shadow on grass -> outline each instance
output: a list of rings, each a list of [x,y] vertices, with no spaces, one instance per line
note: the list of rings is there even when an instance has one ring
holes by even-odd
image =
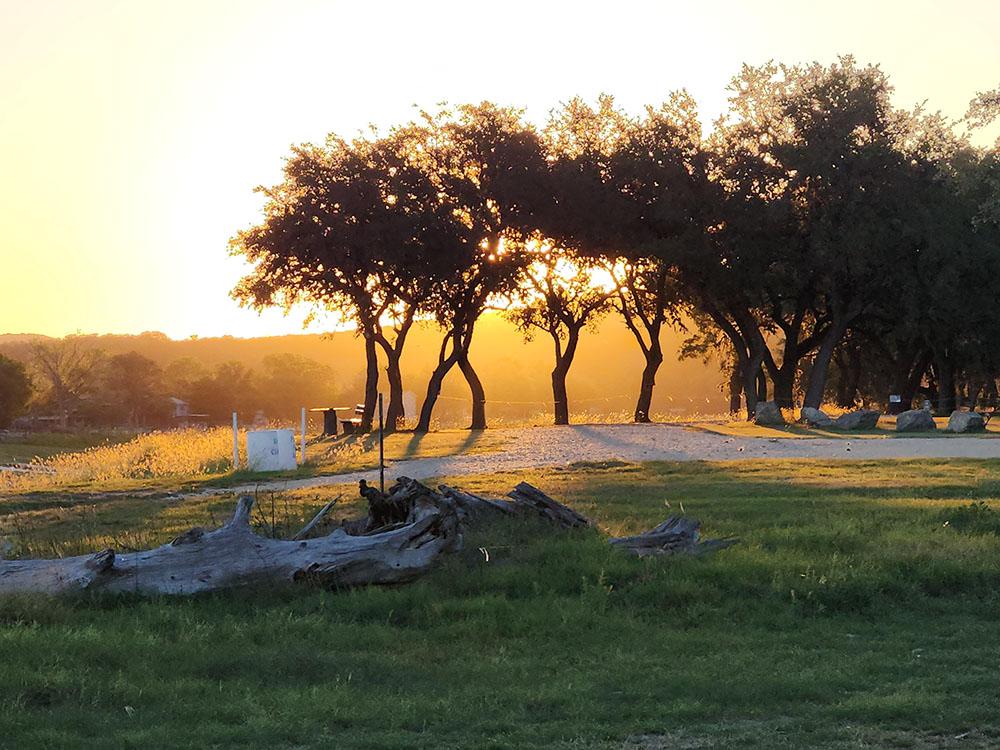
[[[430,433],[423,433],[414,431],[401,454],[394,456],[395,460],[404,460],[417,457],[422,443]],[[451,451],[451,455],[460,455],[470,451],[478,444],[482,443],[485,434],[485,430],[467,430],[467,437]]]

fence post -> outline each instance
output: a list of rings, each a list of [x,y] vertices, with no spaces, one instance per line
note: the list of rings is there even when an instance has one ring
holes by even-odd
[[[301,459],[300,464],[304,464],[306,460],[306,408],[301,406],[301,433],[300,431]]]
[[[383,396],[379,392],[378,397],[379,425],[379,461],[380,483],[380,492],[384,495],[385,491],[384,474],[384,426],[383,403]]]
[[[238,416],[236,410],[232,414],[233,444],[233,470],[236,471],[239,469],[239,448],[238,425]]]

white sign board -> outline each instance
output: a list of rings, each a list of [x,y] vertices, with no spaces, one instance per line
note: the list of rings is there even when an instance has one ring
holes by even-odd
[[[247,447],[248,468],[252,471],[273,471],[294,470],[297,466],[294,434],[293,430],[264,430],[248,432],[246,437]]]

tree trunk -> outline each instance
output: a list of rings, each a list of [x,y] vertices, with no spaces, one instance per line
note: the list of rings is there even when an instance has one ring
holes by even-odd
[[[791,409],[794,405],[794,399],[793,395],[794,387],[794,378],[797,364],[790,367],[784,363],[781,367],[776,370],[772,379],[774,388],[774,399],[782,409]]]
[[[975,411],[979,404],[980,397],[983,392],[985,385],[983,380],[979,379],[969,384],[968,398],[969,402],[968,406],[970,411]]]
[[[364,334],[366,363],[366,375],[363,411],[359,428],[361,432],[371,432],[377,403],[378,389],[378,361],[375,338],[373,333],[367,330]]]
[[[413,323],[413,306],[409,305],[406,309],[404,316],[395,331],[395,337],[392,342],[386,337],[382,329],[378,329],[376,338],[386,357],[386,370],[389,387],[389,399],[386,413],[385,426],[387,431],[393,431],[401,427],[405,414],[405,410],[403,402],[403,388],[400,364],[401,357],[406,339]]]
[[[642,375],[639,394],[634,414],[634,423],[650,423],[651,403],[656,375],[663,361],[662,351],[658,336],[651,340],[651,346],[644,350],[645,364]]]
[[[929,352],[925,350],[914,355],[907,361],[906,368],[901,379],[901,386],[899,392],[903,403],[908,410],[912,405],[924,376],[930,363],[931,357]]]
[[[742,377],[747,416],[747,421],[752,420],[756,412],[756,406],[759,400],[758,382],[758,378],[761,373],[761,368],[763,360],[763,353],[758,351],[747,360],[744,372]]]
[[[482,430],[487,428],[485,408],[486,399],[483,385],[468,357],[468,350],[464,349],[458,356],[457,363],[470,388],[472,404],[472,418],[469,430]]]
[[[807,389],[804,400],[804,407],[820,408],[823,400],[830,361],[836,348],[846,331],[846,324],[834,323],[823,339],[812,365]]]
[[[752,362],[749,346],[740,329],[729,320],[720,308],[709,301],[710,297],[705,297],[702,303],[706,312],[729,340],[735,360],[734,369],[730,377],[730,405],[731,413],[735,414],[739,412],[740,390],[744,394],[747,419],[752,419],[756,406],[756,398],[755,387],[748,388],[748,374],[751,370]],[[755,367],[759,367],[763,359],[762,355]]]
[[[752,420],[756,413],[756,406],[758,402],[767,400],[767,390],[766,377],[762,370],[766,358],[770,357],[766,342],[760,331],[759,325],[746,310],[735,312],[736,328],[739,332],[740,340],[744,341],[749,354],[743,376],[744,395],[746,399],[747,419]]]
[[[729,376],[728,386],[729,396],[729,413],[736,416],[740,411],[742,400],[742,390],[741,383],[742,379],[739,362],[738,361],[733,363],[732,369]]]
[[[557,333],[550,332],[554,342],[555,354],[555,365],[551,374],[551,378],[553,394],[554,420],[555,425],[569,425],[569,414],[568,393],[566,380],[578,346],[580,329],[570,327],[567,334],[567,343],[564,350]]]
[[[838,375],[836,393],[836,403],[839,408],[850,409],[855,405],[860,382],[862,365],[860,351],[855,345],[845,350],[842,346],[834,353],[833,362],[837,369]]]
[[[797,359],[783,361],[781,367],[775,368],[772,374],[772,380],[775,400],[782,409],[790,409],[794,407],[794,386],[798,363]]]
[[[430,429],[430,423],[434,407],[441,390],[444,379],[456,362],[457,355],[453,352],[450,356],[446,357],[442,354],[437,365],[432,373],[428,383],[426,395],[422,405],[418,422],[415,428],[416,433],[427,433]],[[442,348],[447,345],[447,338],[445,343]]]
[[[949,357],[945,354],[938,358],[935,364],[935,368],[938,374],[938,384],[937,415],[946,416],[951,414],[955,407],[956,394],[955,373],[954,365]]]
[[[794,405],[794,382],[801,354],[799,346],[799,339],[804,311],[795,316],[792,322],[784,327],[785,340],[782,352],[782,362],[780,367],[776,366],[769,360],[769,367],[774,388],[774,399],[779,406],[784,409],[791,409]]]
[[[768,401],[768,391],[766,374],[763,368],[759,368],[757,372],[756,380],[757,398],[758,403],[764,401]]]
[[[551,372],[551,379],[553,396],[554,420],[554,425],[569,425],[568,395],[566,381],[567,369],[560,360]]]
[[[401,427],[405,414],[403,402],[403,389],[400,365],[401,351],[391,347],[385,351],[387,362],[386,370],[389,387],[389,400],[386,413],[385,426],[386,431],[391,432]]]

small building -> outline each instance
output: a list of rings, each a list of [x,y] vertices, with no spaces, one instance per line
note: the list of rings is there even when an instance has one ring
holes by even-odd
[[[207,426],[208,414],[192,414],[189,402],[176,397],[168,397],[172,408],[171,419],[173,426],[178,428],[199,427]]]
[[[170,397],[169,400],[173,406],[172,417],[176,420],[186,418],[190,416],[190,404],[182,399],[175,397]]]

